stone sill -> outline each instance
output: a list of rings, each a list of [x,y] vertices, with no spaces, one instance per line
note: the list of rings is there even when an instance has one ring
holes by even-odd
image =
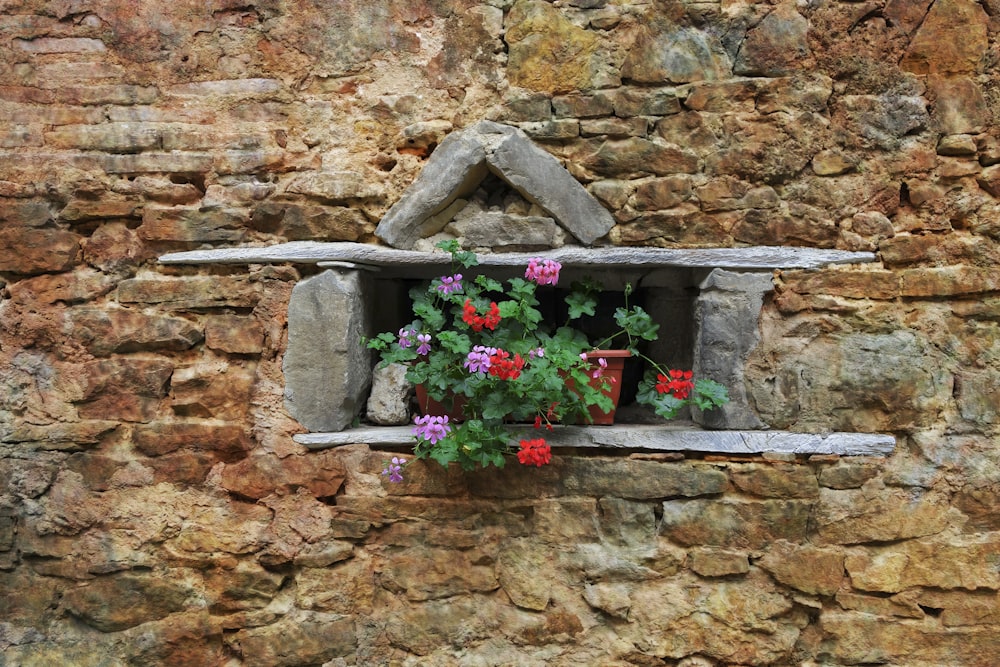
[[[729,454],[761,454],[766,453],[807,454],[836,454],[844,456],[888,456],[895,448],[895,437],[890,435],[857,433],[835,433],[817,434],[780,431],[721,430],[703,430],[687,426],[676,426],[623,424],[610,426],[557,426],[551,431],[544,432],[545,439],[553,447],[598,448],[609,450],[637,450]],[[412,426],[392,427],[359,427],[331,433],[306,433],[293,436],[294,441],[311,449],[321,449],[352,444],[365,444],[379,446],[413,445]],[[523,436],[536,437],[539,432],[530,426],[511,426],[512,440]]]
[[[611,246],[587,248],[576,246],[567,246],[562,248],[528,253],[485,253],[477,254],[481,266],[525,266],[530,258],[539,257],[553,259],[568,267],[621,268],[719,268],[737,271],[767,271],[775,269],[812,269],[834,264],[868,263],[876,261],[874,253],[797,247],[758,246],[737,248],[701,248],[675,249]],[[171,253],[161,256],[159,262],[165,264],[216,264],[297,263],[339,266],[339,263],[386,268],[403,266],[432,268],[450,265],[450,256],[442,252],[409,251],[362,243],[298,241],[259,247],[222,248]]]

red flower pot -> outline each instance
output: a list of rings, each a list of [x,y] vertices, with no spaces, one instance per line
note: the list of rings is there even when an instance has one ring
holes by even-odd
[[[592,379],[590,383],[593,388],[603,388],[603,393],[611,398],[613,402],[613,406],[610,412],[605,413],[597,406],[589,406],[589,411],[593,424],[600,425],[610,425],[614,423],[614,418],[620,397],[625,359],[631,356],[631,352],[627,350],[595,350],[588,353],[587,357],[595,369],[599,367],[598,359],[602,358],[606,360],[607,366],[601,376],[613,379],[609,387],[604,385],[601,378]]]
[[[450,421],[463,421],[465,417],[464,409],[467,399],[464,395],[454,395],[442,401],[438,401],[430,397],[422,384],[417,384],[415,390],[419,412],[424,415],[443,416],[448,416]]]

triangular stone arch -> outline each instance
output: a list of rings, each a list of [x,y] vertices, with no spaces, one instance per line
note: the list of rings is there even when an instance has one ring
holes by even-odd
[[[376,235],[394,248],[412,249],[417,241],[440,232],[454,213],[448,210],[456,201],[474,192],[489,173],[493,173],[530,202],[543,208],[562,227],[583,244],[588,245],[607,234],[615,224],[611,215],[553,156],[536,145],[518,128],[488,121],[481,122],[448,135],[431,155],[418,177],[384,216],[376,230]]]

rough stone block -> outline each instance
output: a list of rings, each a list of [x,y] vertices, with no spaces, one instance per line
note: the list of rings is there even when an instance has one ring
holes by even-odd
[[[638,210],[658,210],[674,207],[691,198],[692,194],[691,179],[689,175],[676,175],[653,179],[641,182],[636,187],[632,206]]]
[[[13,43],[14,47],[22,51],[34,54],[81,53],[92,53],[103,52],[107,50],[104,42],[98,39],[88,38],[58,37],[38,37],[31,39],[14,38]]]
[[[207,320],[205,329],[206,345],[211,349],[233,354],[258,354],[263,350],[264,336],[264,331],[261,323],[252,317],[233,315],[218,315]]]
[[[793,271],[780,273],[781,290],[791,290],[800,294],[822,294],[864,299],[893,299],[899,297],[899,275],[894,271],[837,271]]]
[[[951,266],[908,269],[900,272],[900,292],[903,297],[939,297],[997,291],[1000,287],[1000,277],[994,269],[965,266]]]
[[[586,118],[612,115],[613,111],[613,100],[610,94],[603,92],[596,92],[590,94],[576,93],[568,95],[554,97],[551,102],[554,114],[557,118]]]
[[[59,97],[61,101],[71,104],[92,105],[116,104],[120,105],[153,104],[159,97],[159,90],[154,86],[144,86],[125,84],[101,84],[88,86],[70,86],[61,88]]]
[[[486,159],[492,170],[515,188],[530,201],[540,206],[551,214],[581,242],[588,244],[605,235],[614,226],[611,216],[562,166],[554,157],[515,133],[501,132],[495,135],[499,140],[494,150],[487,153]]]
[[[594,33],[576,25],[560,11],[548,3],[535,0],[518,0],[510,10],[505,37],[508,47],[507,75],[511,85],[531,90],[560,93],[598,88],[596,84],[601,63],[598,53],[599,41]]]
[[[472,193],[487,174],[484,148],[475,135],[460,132],[450,134],[438,147],[415,181],[385,215],[376,229],[376,234],[390,245],[400,248],[411,248],[417,240],[438,233],[446,221],[441,221],[437,228],[424,228],[424,221],[444,209],[456,199]]]
[[[329,270],[295,285],[288,308],[288,344],[282,365],[285,378],[285,404],[291,415],[310,431],[339,431],[346,427],[359,414],[368,391],[370,379],[370,352],[360,343],[362,335],[372,335],[369,307],[375,300],[370,283],[363,272]]]
[[[169,421],[155,422],[137,427],[133,435],[133,441],[137,450],[148,456],[161,456],[182,449],[211,452],[222,460],[230,460],[234,458],[242,458],[251,449],[251,441],[244,427],[239,425],[207,420],[192,420],[188,421]]]
[[[629,80],[647,84],[684,83],[705,80],[714,80],[728,75],[733,70],[729,58],[718,37],[711,32],[692,27],[671,27],[665,29],[643,30],[629,51],[622,68],[622,76]]]
[[[287,187],[288,192],[322,198],[333,202],[344,203],[350,200],[367,199],[379,195],[378,191],[361,173],[353,171],[340,171],[336,172],[320,172],[298,175]]]
[[[747,493],[761,497],[786,498],[816,498],[820,493],[815,473],[808,466],[771,464],[767,465],[749,464],[731,466],[730,473],[733,484],[739,489]]]
[[[566,236],[562,229],[550,218],[538,216],[523,216],[487,211],[466,213],[468,206],[465,211],[460,212],[445,229],[463,239],[463,245],[468,248],[489,247],[495,250],[508,249],[528,251],[533,248],[545,249],[565,246]]]
[[[183,318],[145,314],[141,312],[123,309],[93,308],[77,308],[69,313],[69,320],[72,324],[72,337],[84,344],[94,356],[106,356],[112,353],[136,352],[160,349],[165,350],[187,350],[202,341],[203,333],[200,328]]]
[[[611,216],[554,157],[535,145],[519,129],[484,121],[461,132],[452,133],[437,148],[417,179],[383,218],[375,233],[392,246],[410,249],[417,241],[439,232],[449,220],[437,215],[459,199],[472,193],[490,170],[530,201],[545,210],[580,241],[588,244],[605,235],[615,225]]]
[[[696,173],[700,165],[697,156],[682,148],[672,145],[667,145],[636,137],[618,140],[592,140],[575,147],[572,159],[598,175],[621,178],[642,174],[665,175],[683,173]]]
[[[173,153],[146,152],[132,155],[101,155],[99,161],[101,166],[108,174],[155,173],[205,173],[213,168],[213,157],[207,153]]]
[[[159,128],[146,125],[126,123],[108,123],[101,125],[61,126],[54,130],[45,133],[46,144],[56,148],[67,148],[124,153],[136,153],[159,146],[161,135]]]
[[[567,492],[573,494],[602,496],[607,495],[628,499],[651,499],[676,496],[690,497],[720,493],[726,488],[728,481],[724,472],[710,466],[661,464],[657,462],[632,460],[627,461],[599,459],[578,458],[565,461],[566,468],[560,471],[562,487]]]
[[[280,621],[261,627],[240,630],[228,639],[240,647],[246,667],[293,667],[298,664],[327,664],[339,657],[351,655],[357,651],[358,640],[353,616],[304,612],[284,616]]]
[[[138,231],[140,238],[151,241],[242,241],[246,234],[247,215],[245,211],[237,209],[223,209],[204,211],[198,208],[165,208],[145,207],[143,217],[143,222]]]
[[[259,499],[277,493],[286,494],[302,486],[317,498],[334,497],[340,489],[346,476],[343,462],[334,451],[303,455],[293,455],[280,459],[273,455],[265,454],[248,457],[225,468],[222,474],[222,487],[244,497]]]
[[[563,140],[576,138],[581,132],[581,123],[575,119],[557,119],[537,122],[519,123],[518,127],[528,136],[534,139],[545,141]]]
[[[32,126],[20,125],[0,130],[0,148],[36,147],[40,147],[44,145],[44,141],[41,126]]]
[[[720,549],[701,548],[692,550],[689,556],[689,566],[696,573],[704,577],[717,577],[744,574],[750,571],[749,558],[745,552]]]
[[[668,501],[663,503],[663,516],[660,529],[661,534],[680,544],[691,546],[699,545],[746,549],[760,549],[779,539],[795,542],[804,541],[809,531],[809,520],[815,503],[801,500],[774,500],[752,501],[714,500],[697,499],[682,501]]]
[[[162,618],[185,608],[187,600],[194,592],[192,587],[178,577],[163,578],[158,574],[125,573],[98,578],[81,587],[70,589],[65,593],[62,601],[68,611],[89,625],[103,632],[117,632],[143,623]]]
[[[654,89],[623,87],[615,91],[613,99],[614,114],[622,119],[635,116],[665,116],[679,113],[682,107],[677,90],[673,88]]]
[[[764,557],[756,562],[757,565],[771,573],[777,581],[809,594],[834,595],[841,587],[845,577],[844,554],[836,549],[826,549],[780,540],[771,545]]]
[[[648,134],[649,122],[644,116],[625,119],[614,118],[587,120],[581,121],[579,133],[583,136],[603,136],[619,138],[630,137],[644,137]]]
[[[303,205],[292,203],[266,202],[259,205],[253,212],[251,225],[256,229],[278,233],[290,240],[345,241],[356,241],[373,230],[373,226],[359,210],[353,208],[315,205]]]
[[[782,4],[777,7],[755,26],[748,31],[733,65],[733,72],[738,75],[759,76],[781,76],[800,68],[811,55],[807,37],[809,30],[809,21],[797,12],[792,4]]]
[[[964,589],[969,591],[978,589],[1000,591],[1000,574],[995,566],[999,545],[995,534],[974,536],[958,536],[905,542],[898,545],[873,549],[848,556],[845,565],[853,586],[860,590],[888,593],[893,593],[916,587],[935,588],[945,590]]]
[[[0,230],[0,272],[31,275],[43,273],[64,271],[76,265],[79,254],[80,237],[74,233],[54,228],[32,228],[21,226],[8,226]]]
[[[228,79],[201,81],[192,83],[178,84],[167,87],[166,93],[172,96],[183,97],[228,96],[236,95],[241,98],[261,96],[273,96],[283,89],[281,80],[264,78],[248,78],[244,79],[234,78]]]
[[[730,402],[721,407],[708,412],[693,409],[695,420],[711,428],[756,429],[765,425],[750,404],[746,386],[745,369],[747,359],[759,342],[758,320],[765,294],[772,290],[771,276],[764,274],[737,273],[715,269],[702,284],[695,306],[696,336],[694,359],[695,376],[716,380],[728,388]]]
[[[137,212],[141,210],[141,205],[138,201],[116,198],[107,198],[98,200],[88,200],[76,199],[69,202],[59,213],[59,219],[72,223],[93,220],[101,220],[111,218],[128,218],[137,217]]]
[[[138,278],[121,281],[118,285],[117,294],[119,303],[162,304],[166,307],[175,310],[215,308],[221,307],[242,308],[251,308],[256,305],[260,298],[260,285],[243,276],[192,276],[180,278]]]
[[[170,378],[171,399],[170,406],[176,415],[183,417],[203,417],[237,421],[247,418],[256,376],[256,365],[252,362],[238,362],[231,364],[221,360],[194,364],[178,368]]]
[[[989,16],[979,3],[954,0],[945,2],[933,3],[910,41],[909,46],[900,64],[901,69],[918,74],[970,74],[976,72],[982,57],[987,53]]]
[[[401,364],[393,364],[386,366],[377,366],[373,372],[372,389],[367,404],[366,412],[368,420],[375,424],[382,425],[400,425],[407,424],[410,419],[409,399],[412,395],[412,387],[405,379],[407,367]]]
[[[70,304],[91,300],[109,292],[114,287],[114,278],[87,268],[71,273],[47,274],[15,282],[8,286],[12,300],[25,305],[38,304],[50,305],[59,302]]]
[[[814,541],[825,544],[858,544],[868,542],[884,542],[935,534],[944,529],[948,522],[948,499],[939,493],[907,489],[885,489],[877,490],[864,487],[857,490],[837,490],[821,488],[815,518],[818,536]]]

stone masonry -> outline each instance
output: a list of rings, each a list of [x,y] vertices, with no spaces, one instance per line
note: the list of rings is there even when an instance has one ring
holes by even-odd
[[[618,667],[818,666],[993,667],[1000,649],[1000,392],[1000,72],[996,65],[1000,4],[995,0],[642,0],[234,1],[6,0],[0,8],[0,665],[241,667],[523,665]],[[557,449],[551,466],[465,473],[417,462],[398,485],[380,475],[386,458],[407,454],[406,446],[354,444],[319,450],[301,444],[304,399],[285,395],[289,298],[337,277],[310,263],[160,264],[168,253],[318,241],[383,246],[375,230],[450,137],[486,121],[512,127],[559,163],[610,215],[611,227],[588,243],[596,248],[707,249],[774,246],[873,252],[876,263],[781,270],[750,286],[761,302],[753,349],[732,349],[735,388],[764,424],[798,433],[879,432],[896,438],[891,456],[701,454],[641,449]],[[539,225],[560,215],[512,196],[481,210]],[[698,276],[725,323],[727,278]]]

